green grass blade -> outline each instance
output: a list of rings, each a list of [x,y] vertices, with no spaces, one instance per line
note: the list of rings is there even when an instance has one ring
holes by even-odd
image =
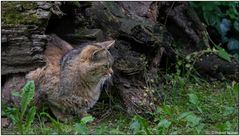
[[[85,124],[86,124],[93,121],[94,119],[94,117],[90,116],[85,116],[87,117],[83,117],[81,120],[82,123]]]
[[[136,120],[138,120],[142,127],[148,136],[150,133],[149,128],[148,130],[149,125],[146,120],[142,117],[140,116],[136,116]]]
[[[30,111],[29,112],[26,117],[26,122],[25,127],[27,133],[31,125],[34,120],[34,119],[36,112],[36,107],[31,107]]]
[[[58,121],[51,117],[48,113],[44,112],[40,113],[41,116],[44,115],[50,119],[54,128],[57,130],[58,134],[61,134],[62,132],[62,127],[59,121]]]
[[[21,117],[23,118],[25,112],[27,108],[27,107],[32,99],[33,99],[35,88],[34,81],[28,81],[24,87],[23,89],[21,101]]]

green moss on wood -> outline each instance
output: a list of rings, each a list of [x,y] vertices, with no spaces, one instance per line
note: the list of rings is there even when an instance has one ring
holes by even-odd
[[[3,23],[7,24],[11,24],[15,25],[20,24],[39,24],[40,22],[40,21],[35,14],[31,13],[27,14],[29,12],[26,10],[33,10],[37,8],[37,4],[34,2],[22,2],[18,1],[20,2],[2,2],[2,19]]]
[[[19,24],[37,24],[39,23],[39,19],[34,15],[24,16],[20,14],[19,14],[16,12],[11,12],[7,13],[8,14],[2,16],[2,21],[3,19],[5,23],[8,24],[16,24],[14,25]]]
[[[33,2],[24,1],[20,2],[23,8],[27,10],[34,9],[35,9],[39,6],[34,2]]]

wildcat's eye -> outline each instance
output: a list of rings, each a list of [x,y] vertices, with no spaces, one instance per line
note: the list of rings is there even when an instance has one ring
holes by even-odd
[[[106,64],[105,63],[104,68],[108,69],[110,67],[108,66],[110,65]]]

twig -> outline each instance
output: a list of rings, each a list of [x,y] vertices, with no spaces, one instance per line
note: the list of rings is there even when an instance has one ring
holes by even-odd
[[[169,14],[173,7],[175,3],[176,2],[173,2],[170,8],[171,9],[169,9],[164,22],[164,26],[166,26],[167,21]]]
[[[106,118],[110,116],[112,112],[112,109],[111,108],[105,112],[100,118],[100,119],[95,122],[98,123],[102,121]]]
[[[209,35],[208,34],[208,38],[211,43],[215,45],[216,45],[214,41],[213,41]]]

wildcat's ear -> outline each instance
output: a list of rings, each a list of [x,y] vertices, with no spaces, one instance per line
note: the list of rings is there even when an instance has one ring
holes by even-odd
[[[115,40],[111,40],[109,41],[108,41],[96,43],[96,45],[98,45],[107,49],[108,49],[115,44]]]

